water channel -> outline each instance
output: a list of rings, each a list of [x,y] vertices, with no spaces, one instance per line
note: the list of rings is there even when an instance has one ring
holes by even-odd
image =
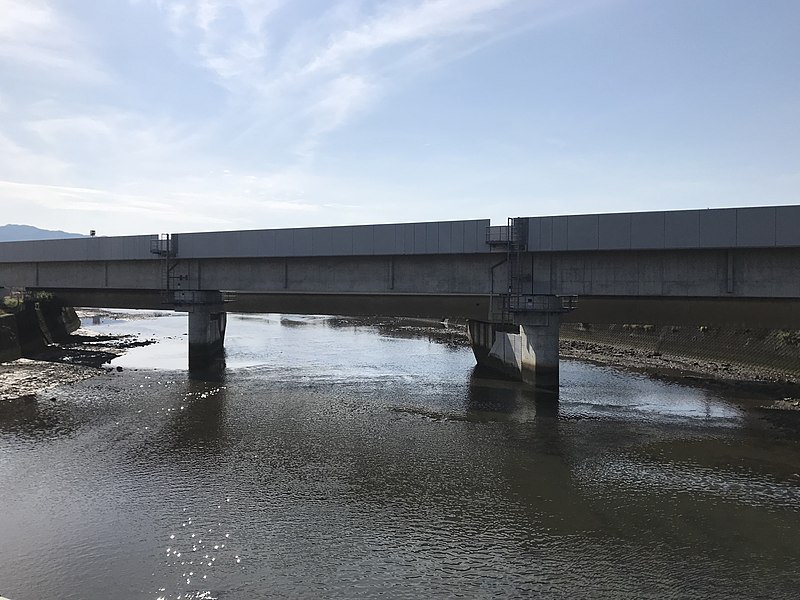
[[[475,375],[471,350],[385,329],[314,317],[229,316],[226,372],[219,381],[192,380],[183,369],[186,362],[185,315],[132,320],[118,319],[87,326],[98,331],[158,337],[160,344],[134,349],[113,363],[124,369],[46,392],[34,403],[0,419],[0,594],[16,600],[76,599],[443,598],[797,598],[800,591],[800,444],[796,430],[769,423],[719,391],[673,383],[575,361],[563,361],[559,404],[517,384]]]

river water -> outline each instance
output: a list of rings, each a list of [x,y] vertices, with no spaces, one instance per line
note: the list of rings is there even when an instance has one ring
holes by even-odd
[[[160,338],[160,344],[134,349],[114,363],[124,369],[42,394],[38,401],[0,414],[0,594],[16,600],[51,599],[460,598],[797,598],[800,593],[800,445],[796,431],[763,421],[716,391],[671,383],[575,361],[563,361],[559,404],[519,385],[476,376],[471,351],[368,326],[355,326],[328,319],[230,315],[227,342],[227,371],[219,381],[191,380],[183,370],[186,359],[186,316],[104,321],[90,329]]]

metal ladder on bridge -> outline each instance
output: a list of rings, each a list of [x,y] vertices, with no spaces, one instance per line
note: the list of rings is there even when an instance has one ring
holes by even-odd
[[[533,290],[533,272],[525,273],[525,255],[527,251],[528,229],[528,220],[523,218],[509,218],[507,226],[491,226],[487,228],[486,242],[491,246],[505,249],[506,259],[491,269],[491,296],[499,301],[491,303],[490,318],[500,323],[511,324],[516,323],[516,313],[535,312],[568,312],[577,308],[577,295],[567,295],[535,294]],[[494,268],[501,264],[506,266],[506,288],[498,294],[494,292]],[[525,292],[526,280],[530,285],[530,291]]]
[[[501,317],[503,323],[513,323],[514,319],[513,313],[521,308],[523,292],[523,263],[522,256],[527,244],[527,224],[524,219],[508,218],[507,267],[507,280],[508,286],[507,293],[503,295]]]
[[[177,238],[167,233],[159,234],[158,238],[151,240],[150,252],[160,257],[160,284],[161,304],[173,306],[202,303],[205,301],[195,298],[200,291],[187,289],[189,274],[175,272],[180,262],[177,258]],[[229,303],[237,300],[236,291],[220,291],[220,298],[223,303]]]
[[[177,252],[176,241],[171,234],[159,234],[158,238],[151,240],[150,252],[160,257],[160,282],[161,304],[172,304],[175,302],[174,291],[180,288],[179,282],[186,278],[182,275],[176,275],[175,271],[178,261],[176,258]]]

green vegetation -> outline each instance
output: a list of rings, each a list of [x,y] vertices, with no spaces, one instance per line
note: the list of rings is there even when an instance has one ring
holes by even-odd
[[[24,309],[26,302],[33,302],[47,304],[55,302],[56,298],[52,293],[46,292],[25,293],[18,290],[7,296],[0,298],[0,314],[10,314],[18,312]]]
[[[7,313],[9,312],[13,312],[19,309],[22,304],[21,298],[17,297],[11,296],[7,296],[2,299],[2,303],[0,306],[0,310]]]
[[[39,302],[49,302],[54,300],[54,295],[49,292],[40,291],[38,292],[34,292],[28,295],[29,299]]]
[[[640,330],[648,332],[655,330],[655,325],[651,324],[623,324],[622,326],[624,330],[629,330],[633,331]]]

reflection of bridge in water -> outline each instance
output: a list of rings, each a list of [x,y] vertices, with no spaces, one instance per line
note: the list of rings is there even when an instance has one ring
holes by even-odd
[[[0,285],[52,291],[74,306],[169,308],[189,313],[190,369],[209,364],[222,352],[228,308],[241,312],[467,318],[477,362],[541,387],[558,387],[558,330],[561,322],[638,323],[800,328],[800,206],[523,218],[510,219],[507,226],[491,227],[487,220],[74,239],[0,243]]]

